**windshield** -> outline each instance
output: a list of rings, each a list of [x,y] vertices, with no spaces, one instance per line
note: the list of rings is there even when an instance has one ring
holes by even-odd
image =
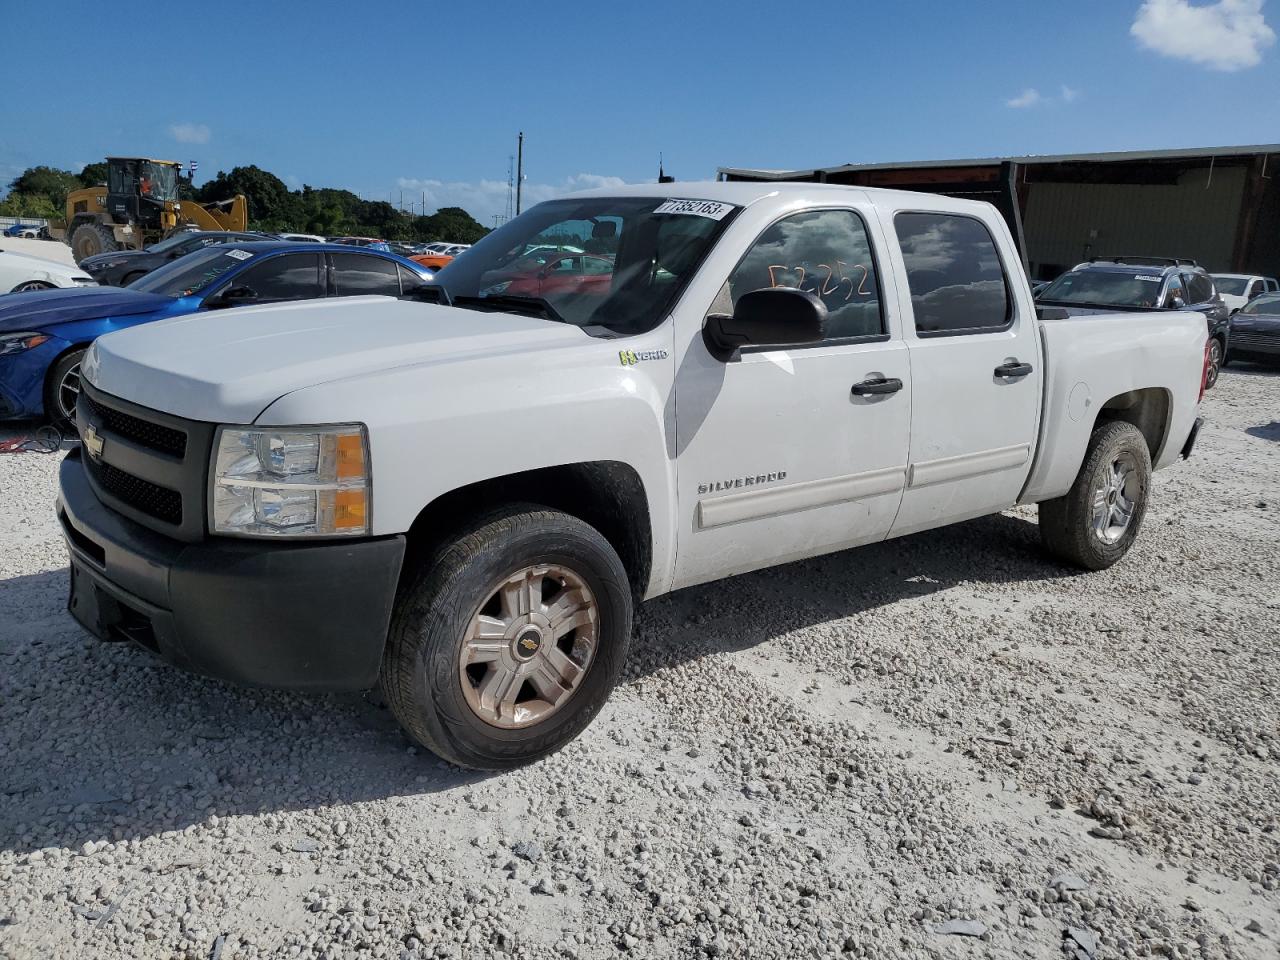
[[[435,276],[458,306],[485,309],[475,298],[504,298],[495,309],[518,309],[517,298],[548,303],[557,319],[581,326],[599,325],[624,333],[641,332],[656,326],[737,208],[725,203],[611,196],[549,201],[532,208],[466,249]]]
[[[144,162],[140,165],[139,188],[142,196],[161,201],[177,199],[177,168],[173,166],[148,162]]]
[[[248,251],[219,245],[194,252],[154,270],[128,285],[129,289],[172,297],[185,297],[201,292],[216,282],[225,274],[253,257]]]
[[[1162,276],[1154,273],[1098,271],[1081,270],[1068,272],[1049,284],[1036,298],[1041,301],[1140,307],[1157,307],[1162,286]]]
[[[1238,313],[1245,314],[1280,314],[1280,295],[1266,295],[1257,297],[1244,306]]]
[[[1245,294],[1247,286],[1249,282],[1249,278],[1237,277],[1226,277],[1215,275],[1214,281],[1218,291],[1223,294],[1241,296]]]

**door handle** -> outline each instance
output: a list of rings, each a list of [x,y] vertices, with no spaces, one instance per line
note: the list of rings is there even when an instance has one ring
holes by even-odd
[[[996,367],[994,371],[995,377],[1005,379],[1012,379],[1026,376],[1033,372],[1033,366],[1029,363],[1019,362],[1015,360]]]
[[[895,393],[901,390],[904,386],[900,378],[873,378],[854,384],[851,389],[852,394],[856,396],[879,395],[885,395]]]

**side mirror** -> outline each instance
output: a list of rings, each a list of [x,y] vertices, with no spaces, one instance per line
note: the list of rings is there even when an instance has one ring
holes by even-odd
[[[824,337],[828,312],[821,300],[813,293],[785,287],[773,287],[752,291],[739,298],[732,316],[717,314],[708,316],[703,329],[704,341],[712,355],[723,362],[731,359],[741,348],[749,346],[781,346],[820,342]]]
[[[259,298],[257,292],[248,286],[233,286],[214,298],[210,306],[219,307],[231,307],[253,302]]]
[[[1171,308],[1179,310],[1184,309],[1187,305],[1185,300],[1181,297],[1175,295],[1171,300]]]

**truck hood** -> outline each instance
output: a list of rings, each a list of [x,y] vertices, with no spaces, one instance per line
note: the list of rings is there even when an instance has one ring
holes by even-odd
[[[0,332],[13,332],[27,330],[42,330],[56,324],[97,318],[129,316],[156,312],[171,306],[175,299],[163,295],[139,292],[118,288],[86,287],[15,294],[0,297]]]
[[[547,347],[587,342],[589,336],[577,327],[517,315],[479,311],[372,296],[329,299],[211,311],[158,321],[98,338],[86,356],[83,374],[100,390],[147,407],[200,421],[250,424],[272,402],[300,388],[386,369],[504,353],[526,353]]]

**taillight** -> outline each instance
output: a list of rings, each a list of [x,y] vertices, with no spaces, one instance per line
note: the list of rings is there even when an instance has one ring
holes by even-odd
[[[1210,366],[1210,346],[1213,341],[1211,337],[1205,341],[1201,381],[1198,402],[1202,401],[1206,390],[1207,382]]]

